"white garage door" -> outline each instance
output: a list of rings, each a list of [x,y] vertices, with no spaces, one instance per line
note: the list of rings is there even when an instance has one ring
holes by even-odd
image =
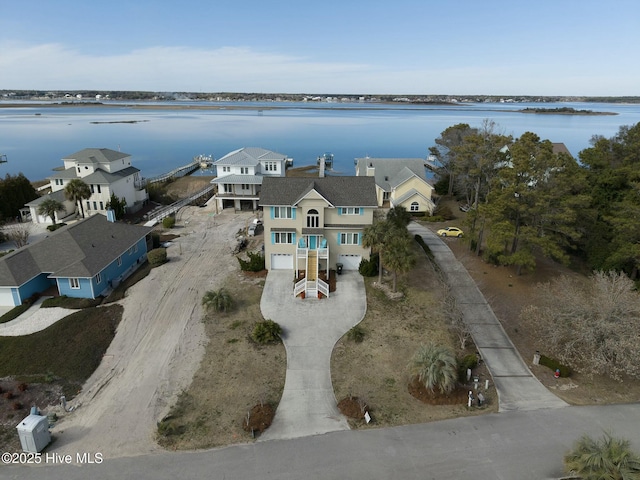
[[[294,269],[293,254],[271,254],[271,269],[275,270],[280,269]]]
[[[343,255],[338,255],[338,263],[343,263],[343,270],[358,270],[360,263],[362,259],[361,255]]]
[[[10,288],[0,288],[0,306],[11,306],[11,307],[15,306],[15,305],[12,294]]]

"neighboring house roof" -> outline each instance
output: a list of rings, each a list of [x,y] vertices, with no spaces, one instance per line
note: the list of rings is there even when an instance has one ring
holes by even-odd
[[[48,199],[54,199],[64,203],[66,199],[64,190],[58,190],[56,191],[42,196],[33,200],[25,205],[29,207],[38,205],[44,201]]]
[[[152,228],[109,221],[102,215],[94,215],[81,221],[54,231],[47,237],[8,254],[0,259],[0,286],[18,287],[41,273],[48,273],[50,277],[75,277],[88,278],[93,277],[150,232]]]
[[[217,184],[262,184],[263,178],[265,178],[261,175],[248,175],[233,174],[214,178],[210,183]]]
[[[565,153],[571,156],[572,156],[570,152],[564,143],[552,143],[552,149],[553,153],[557,154],[560,153]]]
[[[333,177],[314,178],[296,177],[264,177],[259,202],[260,206],[291,206],[296,204],[310,192],[314,190],[335,207],[346,207],[350,206],[367,207],[377,207],[377,200],[374,177],[338,176]]]
[[[70,179],[79,178],[76,172],[76,168],[70,168],[68,169],[60,169],[56,170],[56,173],[46,178],[51,179]]]
[[[400,204],[404,202],[417,195],[425,200],[429,205],[435,205],[431,198],[427,197],[421,192],[415,189],[411,189],[400,197],[393,199],[393,204]]]
[[[126,153],[104,148],[87,148],[62,158],[65,160],[74,160],[78,163],[90,163],[94,164],[103,163],[107,163],[129,157],[132,155]]]
[[[367,176],[367,167],[373,167],[375,182],[383,191],[390,191],[396,186],[402,183],[412,176],[417,176],[428,183],[425,168],[425,160],[421,158],[372,158],[367,157],[356,159],[356,172],[358,176]]]
[[[231,152],[226,155],[215,162],[214,165],[237,166],[256,166],[261,161],[285,161],[287,157],[283,154],[271,151],[258,147],[246,147]]]
[[[116,181],[121,179],[132,175],[140,171],[138,168],[130,166],[121,170],[112,173],[101,169],[98,169],[89,175],[84,177],[82,180],[88,184],[110,184]]]

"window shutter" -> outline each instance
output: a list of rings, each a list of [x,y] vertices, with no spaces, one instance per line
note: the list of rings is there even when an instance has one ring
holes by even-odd
[[[292,233],[292,242],[295,246],[296,242],[296,233],[294,233],[296,232]]]
[[[338,232],[337,237],[337,244],[340,245],[341,245],[341,234],[342,233]]]
[[[362,234],[360,233],[356,233],[358,240],[357,244],[360,246],[361,244],[362,246]]]
[[[271,234],[271,243],[274,244],[275,244],[275,234],[273,231]]]
[[[274,208],[276,208],[272,206],[271,208],[270,206],[270,218],[273,219],[274,219]]]
[[[360,215],[363,215],[364,214],[364,210],[361,206],[359,209]]]
[[[342,215],[342,207],[338,207],[338,215]]]
[[[296,218],[296,209],[297,211],[296,207],[292,207],[292,219],[295,220]]]

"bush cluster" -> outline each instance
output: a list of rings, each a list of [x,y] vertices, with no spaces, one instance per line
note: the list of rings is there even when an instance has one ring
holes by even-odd
[[[47,228],[47,230],[52,232],[64,226],[66,226],[66,223],[58,223],[56,224],[49,225],[45,228]]]
[[[242,271],[246,271],[257,272],[261,271],[265,269],[265,257],[261,253],[255,252],[247,252],[248,257],[249,255],[249,260],[244,260],[238,257],[239,264]]]
[[[363,342],[365,336],[365,332],[363,328],[359,325],[356,325],[349,330],[347,334],[347,338],[352,341],[356,343],[360,343]]]
[[[265,320],[256,323],[252,332],[252,339],[256,342],[260,344],[264,344],[276,342],[280,339],[280,337],[282,330],[279,324],[271,320]]]
[[[461,359],[458,363],[458,375],[461,382],[466,382],[466,374],[468,369],[472,369],[478,366],[478,358],[476,354],[468,354]]]
[[[165,217],[162,221],[162,224],[164,228],[169,229],[173,228],[175,226],[176,220],[175,222],[175,217],[171,216],[167,216],[169,217]]]
[[[367,277],[373,277],[377,275],[379,271],[379,256],[377,253],[373,253],[369,260],[365,259],[362,259],[359,266],[359,272],[362,276]]]
[[[549,368],[553,371],[560,370],[560,377],[568,377],[571,375],[571,371],[569,367],[563,365],[558,361],[544,355],[540,355],[540,359],[539,364],[545,366]]]
[[[147,253],[147,257],[150,265],[154,267],[161,265],[167,261],[167,255],[166,248],[161,247],[152,250]]]

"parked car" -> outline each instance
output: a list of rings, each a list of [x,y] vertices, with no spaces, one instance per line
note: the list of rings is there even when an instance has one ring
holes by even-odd
[[[438,230],[437,233],[439,236],[446,237],[457,237],[459,238],[463,236],[463,231],[460,229],[456,227],[446,227],[446,228]]]
[[[249,236],[254,236],[259,234],[262,230],[262,223],[251,223],[248,228],[248,232],[247,232]]]

